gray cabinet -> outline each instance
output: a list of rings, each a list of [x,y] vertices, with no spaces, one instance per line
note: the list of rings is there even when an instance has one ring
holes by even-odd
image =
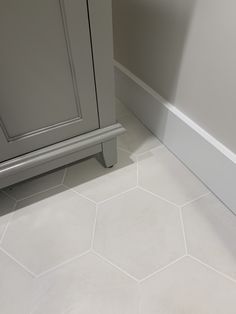
[[[103,158],[105,166],[112,166],[116,161],[116,150],[115,139],[117,135],[123,132],[123,128],[115,122],[112,53],[111,0],[1,0],[0,5],[0,38],[1,42],[0,59],[0,187],[19,181],[74,161],[92,154],[99,153]]]

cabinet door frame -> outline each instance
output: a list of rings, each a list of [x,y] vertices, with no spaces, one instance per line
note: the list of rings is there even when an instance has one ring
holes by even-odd
[[[4,125],[4,121],[0,121],[0,140],[1,146],[0,157],[2,161],[17,157],[31,152],[71,138],[99,128],[98,109],[94,73],[94,68],[88,7],[88,0],[57,0],[55,3],[60,14],[60,20],[58,26],[65,42],[65,49],[67,52],[68,71],[70,72],[71,81],[73,88],[73,95],[75,98],[77,113],[74,117],[45,126],[43,126],[31,131],[27,131],[23,133],[19,133],[15,136],[9,136],[7,129]],[[80,112],[80,105],[82,109]]]
[[[105,127],[113,124],[116,122],[115,103],[114,65],[113,54],[113,36],[112,13],[112,0],[87,0],[88,7],[92,46],[94,67],[94,73],[96,84],[96,88],[98,108],[99,115],[100,127]]]

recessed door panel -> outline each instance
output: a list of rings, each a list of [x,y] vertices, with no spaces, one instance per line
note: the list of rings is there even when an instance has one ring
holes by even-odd
[[[0,59],[0,161],[8,159],[89,131],[98,128],[98,119],[90,40],[88,16],[86,0],[0,0],[0,38],[1,42]]]

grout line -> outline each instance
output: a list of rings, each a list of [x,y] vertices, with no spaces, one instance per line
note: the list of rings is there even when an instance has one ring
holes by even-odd
[[[130,274],[126,271],[118,266],[114,264],[109,260],[105,257],[101,255],[97,252],[94,250],[92,250],[92,253],[107,263],[111,265],[115,268],[120,271],[124,274],[128,276],[128,277],[132,279],[138,283],[139,283],[139,280],[135,277]]]
[[[94,247],[95,235],[97,222],[98,210],[98,205],[96,205],[96,211],[94,221],[92,233],[91,242],[91,251]]]
[[[56,266],[49,269],[45,271],[38,275],[36,275],[36,280],[41,278],[41,277],[45,276],[58,269],[74,261],[75,260],[80,258],[86,255],[91,251],[89,250],[85,252],[61,263]],[[40,300],[38,297],[37,300],[32,304],[32,308],[29,314],[33,314],[35,311],[40,301]]]
[[[182,205],[180,205],[180,208],[182,208],[195,202],[201,199],[201,198],[205,198],[203,197],[207,196],[211,194],[210,190],[209,192],[207,192],[189,201]]]
[[[157,274],[165,270],[173,265],[177,263],[183,259],[187,256],[189,256],[185,254],[185,255],[182,256],[171,262],[165,266],[157,270],[144,278],[140,280],[139,281],[140,284],[152,277]]]
[[[187,240],[185,228],[184,223],[183,217],[182,208],[179,208],[179,213],[181,225],[182,232],[183,236],[185,249],[185,253],[188,254]]]
[[[81,258],[91,252],[90,248],[89,250],[86,251],[69,259],[68,259],[65,261],[61,263],[56,265],[57,266],[52,267],[45,271],[44,271],[37,275],[36,276],[37,279],[42,277],[62,267],[72,262],[77,259]]]
[[[63,176],[61,182],[62,186],[64,184],[65,178],[67,174],[67,167],[65,167],[64,170]]]
[[[15,201],[15,203],[11,210],[11,213],[9,213],[9,218],[7,222],[1,237],[0,240],[0,245],[1,245],[3,241],[9,226],[12,219],[15,213],[15,212],[17,205],[17,201]]]
[[[158,198],[172,205],[173,206],[180,208],[178,207],[180,206],[164,198],[159,195],[148,190],[139,185],[138,188]]]
[[[139,283],[137,288],[138,290],[138,299],[137,304],[138,302],[137,307],[137,314],[141,314],[141,301],[142,299],[141,286]]]
[[[5,248],[0,247],[0,251],[1,251],[6,255],[12,260],[19,266],[22,268],[32,276],[35,278],[37,277],[35,273],[34,273],[30,270],[24,265],[10,254],[4,249]]]
[[[23,198],[17,199],[17,204],[21,202],[36,196],[50,191],[59,187],[62,186],[61,183],[59,184],[44,190],[34,193],[28,196]]]
[[[72,188],[68,186],[63,183],[62,186],[69,190],[74,192],[74,193],[87,200],[91,202],[96,205],[97,205],[97,202],[86,196],[80,193],[73,188]]]
[[[9,214],[10,215],[5,227],[1,237],[0,240],[0,245],[1,245],[3,241],[9,226],[12,219],[14,215],[14,212]],[[16,207],[16,203],[12,210],[14,211]]]
[[[131,191],[136,189],[137,187],[137,185],[133,186],[133,187],[119,193],[102,201],[97,202],[98,205],[100,205],[106,202],[121,196]]]
[[[192,259],[201,264],[209,269],[210,269],[218,274],[231,281],[235,283],[236,283],[236,279],[235,279],[220,271],[216,269],[208,264],[193,256],[189,254],[187,256]]]

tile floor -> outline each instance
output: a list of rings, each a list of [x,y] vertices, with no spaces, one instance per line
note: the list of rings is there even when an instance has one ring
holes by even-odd
[[[111,169],[104,169],[94,157],[8,188],[0,192],[0,314],[169,314],[236,314],[236,217],[208,191],[206,187],[151,134],[121,103],[117,102],[117,118],[127,128],[127,132],[118,139],[118,164]]]

